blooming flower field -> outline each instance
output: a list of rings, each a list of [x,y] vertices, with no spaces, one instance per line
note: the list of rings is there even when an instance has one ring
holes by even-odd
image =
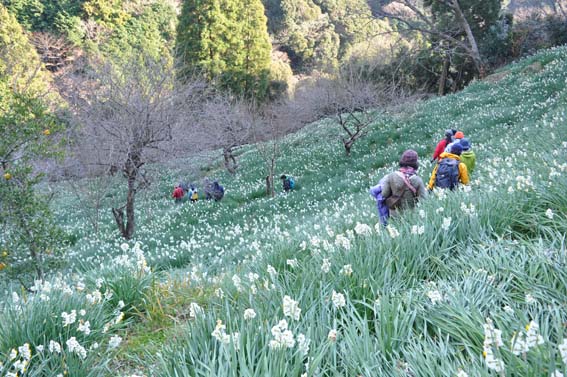
[[[253,147],[245,148],[239,157],[241,168],[235,177],[226,176],[218,164],[208,168],[209,174],[219,178],[228,191],[221,204],[202,201],[175,206],[169,198],[171,187],[186,174],[184,168],[160,169],[159,180],[139,203],[137,239],[125,244],[116,234],[110,213],[103,213],[101,230],[95,235],[80,209],[73,206],[73,196],[61,186],[56,210],[62,224],[75,240],[69,251],[69,270],[54,272],[52,280],[35,286],[32,293],[17,291],[7,282],[2,282],[6,294],[0,303],[0,374],[15,376],[80,376],[121,375],[176,376],[559,376],[567,374],[567,272],[565,242],[567,226],[567,47],[546,51],[507,68],[507,75],[498,83],[476,82],[461,93],[425,102],[403,113],[384,115],[366,138],[355,144],[351,158],[345,157],[337,137],[338,128],[326,119],[287,138],[278,171],[296,176],[297,190],[271,198],[264,197],[262,164]],[[414,211],[408,211],[385,228],[379,225],[375,205],[366,190],[394,167],[402,151],[411,147],[421,155],[419,174],[426,180],[431,171],[430,152],[446,128],[460,128],[471,141],[478,160],[471,185],[454,193],[436,191]],[[131,347],[156,309],[170,304],[170,318],[164,335],[147,346],[156,352],[139,352]],[[543,63],[538,73],[526,68],[536,61]],[[118,190],[109,194],[108,201],[118,200]],[[178,300],[165,301],[169,293]]]

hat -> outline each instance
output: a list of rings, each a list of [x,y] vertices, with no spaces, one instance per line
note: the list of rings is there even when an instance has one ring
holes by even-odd
[[[461,131],[457,131],[454,136],[455,136],[456,139],[463,139],[464,137],[464,133]]]
[[[470,149],[471,145],[470,141],[466,138],[463,138],[459,143],[462,148],[463,151],[468,151]]]
[[[403,167],[403,166],[407,166],[412,167],[417,170],[419,165],[418,162],[418,155],[416,151],[410,149],[403,152],[403,153],[400,159],[399,165]]]
[[[451,150],[450,153],[457,155],[461,155],[463,149],[460,143],[456,143],[451,146]]]
[[[453,130],[449,129],[448,128],[445,132],[445,136],[450,137],[452,137],[454,134]]]

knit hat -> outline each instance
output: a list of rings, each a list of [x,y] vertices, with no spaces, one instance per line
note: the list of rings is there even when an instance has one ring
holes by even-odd
[[[457,155],[461,155],[463,149],[460,143],[456,143],[451,146],[451,151],[450,153]]]
[[[464,137],[464,133],[461,131],[457,131],[454,136],[456,140],[457,139],[463,139]]]
[[[454,134],[453,130],[449,129],[448,128],[445,132],[445,136],[448,137],[452,137]]]
[[[403,153],[400,159],[399,165],[403,167],[405,166],[412,167],[417,170],[419,166],[418,161],[418,155],[416,151],[409,149],[404,152]]]
[[[468,151],[470,149],[471,145],[470,141],[466,138],[463,138],[459,143],[462,148],[463,151]]]

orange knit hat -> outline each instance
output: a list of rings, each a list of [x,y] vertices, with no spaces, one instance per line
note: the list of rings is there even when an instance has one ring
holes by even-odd
[[[463,139],[464,137],[464,133],[462,131],[458,131],[456,132],[454,137],[457,139]]]

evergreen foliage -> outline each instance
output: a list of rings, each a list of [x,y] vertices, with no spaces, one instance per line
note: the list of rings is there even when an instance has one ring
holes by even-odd
[[[83,6],[84,0],[60,0],[54,1],[32,0],[0,0],[0,3],[6,6],[11,13],[15,14],[20,24],[30,31],[53,31],[61,33],[65,30],[58,28],[64,25],[73,17],[81,16],[83,13]]]
[[[58,261],[57,256],[64,238],[63,234],[55,224],[46,197],[35,190],[35,186],[42,177],[33,168],[33,163],[36,159],[54,156],[57,149],[53,147],[57,139],[55,135],[62,127],[61,123],[52,115],[41,101],[26,93],[14,93],[3,77],[0,81],[0,153],[0,171],[3,175],[0,179],[0,225],[3,230],[0,243],[3,253],[2,263],[9,276],[20,279],[22,283],[29,282],[36,278],[42,279],[45,270]]]
[[[284,44],[283,48],[288,54],[292,63],[292,67],[295,71],[306,72],[313,70],[332,71],[338,66],[340,39],[328,15],[322,12],[320,8],[311,0],[282,0],[281,5],[284,15],[284,22],[287,28],[280,37]]]
[[[158,60],[172,62],[176,21],[175,10],[164,2],[157,2],[132,13],[123,11],[125,15],[124,21],[114,24],[109,38],[103,44],[98,44],[93,41],[87,42],[88,50],[100,53],[108,59],[118,62],[130,62],[132,56],[148,56]]]
[[[0,42],[0,80],[8,84],[13,91],[18,92],[25,92],[35,95],[44,94],[47,92],[50,81],[50,77],[47,71],[44,70],[38,55],[15,17],[9,13],[5,7],[0,4]]]
[[[266,94],[270,60],[271,47],[267,30],[267,21],[261,0],[230,1],[208,0],[189,0],[184,2],[177,31],[176,51],[180,66],[179,77],[188,77],[197,71],[223,87],[238,94],[263,98]]]

